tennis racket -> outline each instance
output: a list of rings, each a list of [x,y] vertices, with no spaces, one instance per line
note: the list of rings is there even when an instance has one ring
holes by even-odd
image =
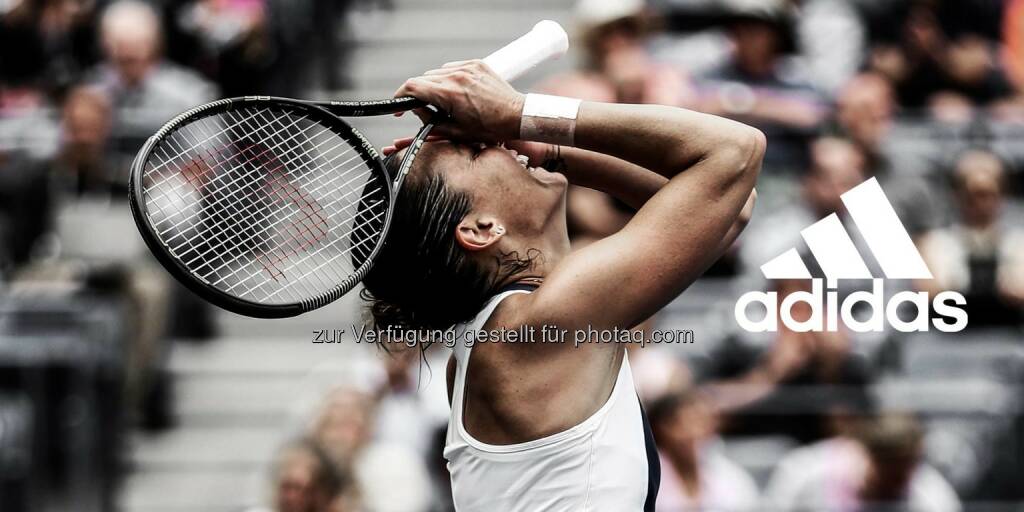
[[[290,317],[324,306],[350,291],[365,276],[385,241],[398,189],[434,124],[424,123],[393,177],[389,175],[376,149],[342,117],[380,116],[425,107],[424,102],[411,98],[348,102],[316,102],[262,96],[217,100],[178,115],[147,140],[132,164],[129,186],[131,211],[141,235],[157,259],[174,277],[207,301],[235,313],[262,318]],[[567,52],[567,34],[556,22],[544,20],[531,31],[483,60],[499,75],[510,81],[536,65]]]

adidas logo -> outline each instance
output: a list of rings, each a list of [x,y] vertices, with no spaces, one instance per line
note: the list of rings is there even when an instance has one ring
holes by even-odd
[[[808,279],[812,281],[811,291],[798,291],[787,295],[779,306],[777,292],[749,292],[740,297],[735,306],[734,315],[740,327],[749,332],[777,331],[779,321],[796,332],[838,330],[838,319],[855,332],[883,331],[886,323],[900,332],[928,331],[932,327],[944,332],[959,332],[967,326],[966,300],[959,292],[941,291],[930,302],[927,292],[900,291],[884,303],[884,280],[889,279],[933,279],[932,275],[875,178],[871,178],[840,196],[845,207],[884,274],[884,279],[873,276],[837,215],[831,214],[801,231],[801,235],[826,278],[813,278],[796,249],[792,248],[761,266],[762,273],[768,279]],[[836,288],[839,279],[871,279],[872,291],[854,291],[839,304]],[[792,309],[797,302],[805,302],[812,311],[808,319],[793,319]],[[748,307],[754,303],[761,303],[767,311],[763,319],[753,320],[748,317]],[[907,321],[896,314],[907,302],[917,308],[914,317]],[[871,315],[866,319],[856,319],[851,312],[860,304],[870,309]],[[938,317],[928,318],[932,309]]]

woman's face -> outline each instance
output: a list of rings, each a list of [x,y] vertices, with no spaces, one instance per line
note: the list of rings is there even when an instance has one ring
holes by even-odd
[[[525,163],[526,156],[517,156],[515,151],[496,146],[472,145],[438,141],[426,143],[417,157],[413,173],[428,172],[442,174],[447,184],[454,189],[469,193],[473,201],[473,214],[495,218],[506,229],[507,233],[517,239],[526,240],[541,236],[566,236],[565,201],[568,182],[564,175],[550,172],[540,167],[538,162]]]

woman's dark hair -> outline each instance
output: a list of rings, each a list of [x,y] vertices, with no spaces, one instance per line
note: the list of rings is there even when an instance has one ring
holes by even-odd
[[[443,330],[474,317],[503,278],[530,267],[531,259],[519,259],[516,253],[502,255],[498,260],[499,271],[495,273],[477,259],[472,258],[457,243],[455,233],[458,225],[472,209],[472,200],[468,193],[447,186],[442,173],[434,172],[427,176],[408,176],[398,194],[387,239],[377,256],[372,268],[364,278],[361,297],[370,303],[369,309],[374,329]],[[392,157],[386,160],[386,166],[392,177],[397,171],[401,159]]]

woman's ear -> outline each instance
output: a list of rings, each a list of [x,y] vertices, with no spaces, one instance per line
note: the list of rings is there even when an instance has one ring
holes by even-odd
[[[474,218],[467,216],[460,223],[457,227],[455,235],[457,241],[461,247],[469,251],[478,251],[486,249],[491,246],[503,237],[507,230],[495,219],[491,217],[480,217]]]

